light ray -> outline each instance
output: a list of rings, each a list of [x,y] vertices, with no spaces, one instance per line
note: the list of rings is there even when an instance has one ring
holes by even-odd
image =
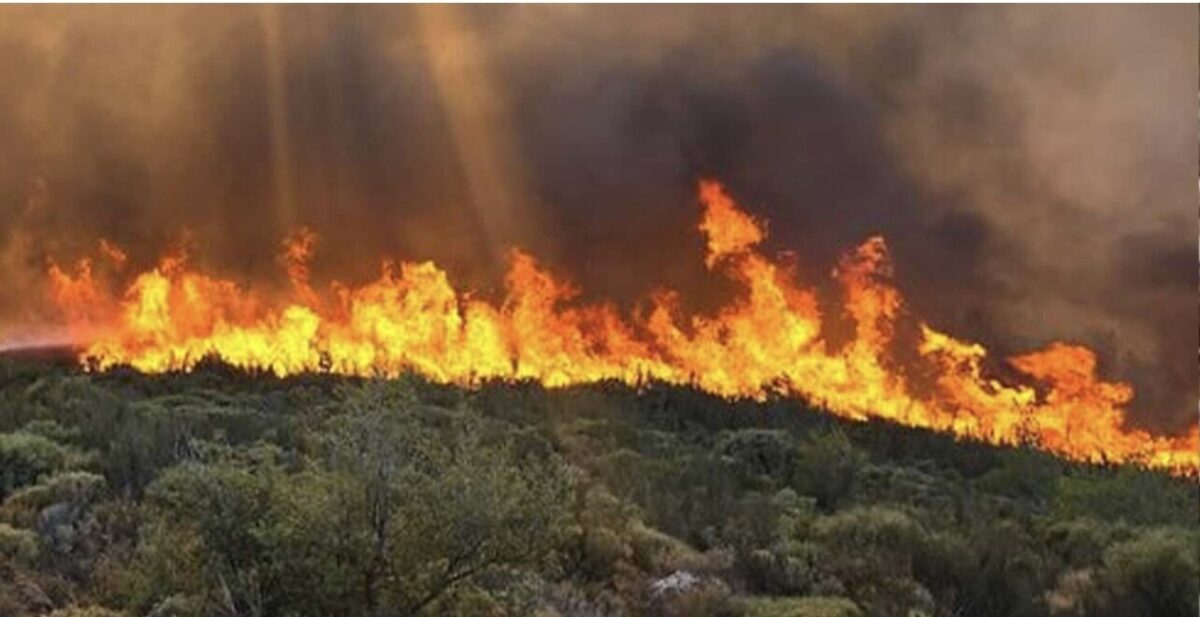
[[[422,42],[459,161],[465,174],[472,208],[485,234],[492,263],[504,263],[506,248],[535,233],[536,227],[524,186],[525,177],[513,136],[504,94],[493,82],[484,53],[462,10],[454,5],[420,5],[417,10]]]

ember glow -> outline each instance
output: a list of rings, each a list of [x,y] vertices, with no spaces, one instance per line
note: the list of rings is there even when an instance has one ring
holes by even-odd
[[[411,369],[435,381],[469,386],[485,380],[533,380],[551,388],[613,379],[635,385],[651,380],[690,385],[723,397],[797,396],[854,421],[876,418],[1000,444],[1028,443],[1073,461],[1130,462],[1194,476],[1200,468],[1200,436],[1195,425],[1185,437],[1160,437],[1126,425],[1126,407],[1135,394],[1128,384],[1106,381],[1098,375],[1096,353],[1086,347],[1060,342],[1006,360],[1005,379],[991,373],[987,349],[919,322],[912,343],[897,334],[902,319],[913,319],[892,280],[888,248],[883,237],[871,237],[844,255],[831,274],[842,292],[840,309],[854,326],[848,341],[830,341],[814,288],[802,285],[786,265],[761,251],[767,226],[740,208],[717,182],[703,181],[698,190],[703,213],[698,229],[708,241],[704,262],[715,276],[731,277],[741,288],[737,298],[711,314],[683,315],[677,293],[655,293],[642,310],[623,315],[614,305],[582,303],[577,289],[519,250],[511,251],[504,301],[492,304],[454,287],[446,272],[433,263],[384,263],[378,280],[359,286],[336,282],[319,291],[309,279],[308,265],[318,241],[307,229],[287,238],[280,258],[292,287],[283,297],[255,293],[231,281],[189,269],[185,256],[169,254],[152,270],[124,278],[133,282],[116,291],[96,273],[101,266],[120,280],[126,259],[120,248],[104,242],[95,262],[86,259],[69,268],[51,265],[48,290],[77,340],[87,347],[79,359],[92,371],[127,365],[148,373],[190,369],[206,357],[283,376],[307,372],[394,376]],[[916,348],[898,354],[895,347],[907,344]]]

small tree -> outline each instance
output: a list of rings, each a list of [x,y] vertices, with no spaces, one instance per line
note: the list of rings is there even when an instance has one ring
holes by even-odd
[[[417,615],[449,591],[494,567],[532,565],[549,551],[564,525],[569,487],[561,466],[554,460],[521,460],[503,426],[487,426],[473,413],[420,406],[388,384],[371,384],[347,397],[347,414],[333,418],[328,446],[332,470],[357,497],[346,502],[357,506],[344,520],[368,540],[368,549],[360,561],[363,600],[370,614]]]

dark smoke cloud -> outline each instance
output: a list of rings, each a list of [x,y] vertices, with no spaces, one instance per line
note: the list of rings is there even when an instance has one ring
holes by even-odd
[[[713,174],[771,225],[771,247],[796,251],[801,277],[821,281],[840,251],[877,232],[889,238],[912,307],[940,327],[1013,353],[1064,337],[1101,349],[1106,371],[1138,385],[1138,422],[1171,432],[1195,421],[1197,321],[1195,305],[1197,14],[1196,7],[459,7],[287,7],[5,7],[0,13],[0,249],[0,340],[29,335],[47,313],[33,298],[48,256],[67,259],[91,250],[100,236],[125,245],[135,263],[147,264],[186,229],[204,262],[254,286],[275,273],[277,241],[298,225],[310,225],[323,236],[317,276],[372,277],[380,256],[435,259],[468,287],[496,289],[503,246],[518,244],[575,278],[592,295],[632,299],[661,284],[692,292],[703,306],[713,286],[699,258],[694,182]]]

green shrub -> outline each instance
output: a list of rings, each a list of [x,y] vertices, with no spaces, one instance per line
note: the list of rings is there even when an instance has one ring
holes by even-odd
[[[68,453],[66,448],[53,440],[36,434],[24,432],[0,433],[0,501],[16,490],[35,483],[40,476],[63,469],[68,459]]]
[[[1200,484],[1193,482],[1181,482],[1162,473],[1124,467],[1117,470],[1095,470],[1062,477],[1058,480],[1054,503],[1056,514],[1061,518],[1091,517],[1106,521],[1124,521],[1131,524],[1195,526],[1197,517],[1197,501],[1200,497]]]
[[[1191,617],[1200,612],[1200,569],[1197,553],[1200,539],[1196,533],[1167,529],[1150,531],[1135,539],[1113,545],[1105,551],[1098,582],[1094,587],[1096,593],[1088,600],[1096,615],[1153,615],[1157,617]]]
[[[46,617],[123,617],[123,613],[97,606],[73,606],[56,610]]]
[[[38,550],[36,533],[26,530],[12,527],[0,522],[0,556],[15,561],[25,563],[31,562],[36,558]]]
[[[799,462],[797,466],[795,483],[804,494],[814,497],[818,507],[826,511],[831,511],[852,494],[866,460],[866,455],[855,447],[841,430],[829,430],[812,435],[803,441],[799,448]]]
[[[823,597],[804,597],[800,598],[760,598],[746,601],[746,617],[863,617],[864,613],[854,602],[845,598]]]
[[[4,519],[19,525],[29,527],[33,526],[37,515],[42,509],[55,503],[66,503],[73,506],[81,507],[92,503],[100,497],[105,485],[104,477],[92,473],[80,471],[67,471],[44,477],[37,484],[20,489],[8,497],[0,507],[0,514]]]

